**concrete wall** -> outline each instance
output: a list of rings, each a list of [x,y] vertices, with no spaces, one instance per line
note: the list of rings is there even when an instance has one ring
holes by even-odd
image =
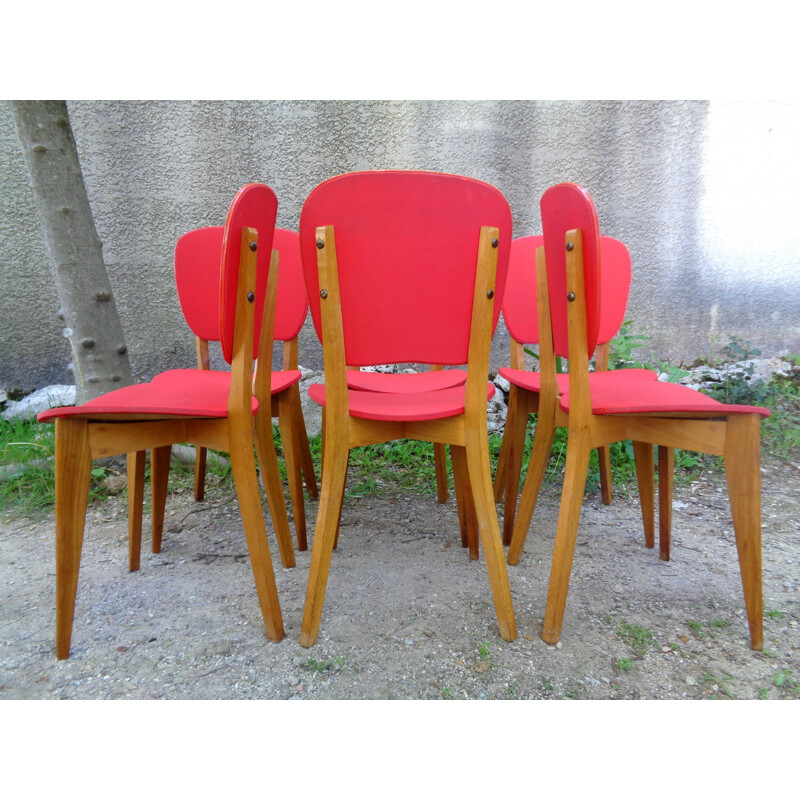
[[[416,168],[464,174],[490,182],[504,192],[513,210],[515,235],[541,233],[538,202],[546,187],[564,180],[586,185],[598,207],[602,232],[624,240],[632,252],[634,275],[628,317],[652,337],[652,350],[673,362],[690,363],[736,333],[768,353],[800,352],[800,272],[798,268],[800,159],[794,154],[800,137],[800,103],[618,102],[312,102],[82,102],[68,103],[90,200],[137,379],[145,379],[166,368],[194,364],[193,342],[180,313],[172,282],[172,251],[178,235],[194,227],[223,223],[229,201],[243,183],[261,180],[274,188],[279,199],[278,225],[296,228],[303,200],[315,185],[332,175],[360,169]],[[57,317],[58,304],[8,106],[0,106],[0,388],[34,388],[51,382],[71,382],[66,366],[71,356]],[[300,362],[308,367],[322,367],[321,351],[308,323],[301,341]],[[492,350],[494,367],[507,362],[507,336],[502,325]]]

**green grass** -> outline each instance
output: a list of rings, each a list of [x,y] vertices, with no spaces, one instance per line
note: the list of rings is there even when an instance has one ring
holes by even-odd
[[[642,656],[646,654],[649,647],[654,644],[654,634],[651,630],[638,625],[632,625],[624,621],[617,627],[617,633],[637,655]]]
[[[5,421],[0,418],[0,465],[15,465],[14,469],[0,480],[0,512],[8,516],[43,515],[52,512],[54,504],[53,436],[54,426],[35,422]],[[429,495],[436,491],[433,444],[405,440],[357,448],[351,451],[346,494],[350,498],[408,492]],[[796,379],[776,379],[766,385],[751,384],[746,374],[738,373],[732,376],[719,391],[729,401],[767,406],[773,414],[762,423],[762,447],[765,453],[792,461],[800,457],[800,382]],[[612,343],[611,362],[613,367],[646,367],[668,373],[670,380],[677,380],[685,371],[660,361],[652,352],[648,360],[637,356],[649,339],[633,331],[628,320]],[[614,492],[621,495],[634,494],[637,490],[633,445],[629,440],[610,445]],[[721,472],[722,458],[675,450],[675,478],[676,485],[687,485],[703,471]],[[567,430],[558,428],[545,475],[545,482],[556,483],[562,479],[567,451]],[[209,462],[207,487],[232,492],[233,486],[229,468]],[[738,360],[757,354],[748,344],[733,337],[717,358]],[[181,491],[190,487],[192,467],[173,464],[170,474],[170,491]],[[107,471],[96,465],[92,475],[90,502],[108,497],[102,483]],[[586,485],[587,493],[599,490],[599,467],[596,450],[591,455]],[[526,476],[536,419],[532,416],[523,454],[522,481]],[[501,435],[490,435],[489,440],[490,463],[495,470],[502,439]],[[320,467],[321,436],[316,436],[309,442],[318,475]],[[275,427],[274,435],[282,481],[286,481],[280,437]],[[453,488],[451,466],[448,485]]]

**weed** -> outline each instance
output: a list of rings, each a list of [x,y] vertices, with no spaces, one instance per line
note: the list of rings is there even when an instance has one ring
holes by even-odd
[[[442,697],[447,700],[454,700],[455,698],[451,691],[446,688],[440,688],[439,690]]]
[[[766,699],[768,694],[769,690],[768,688],[763,688],[759,690],[758,699],[762,700]]]
[[[652,631],[639,625],[631,625],[626,622],[622,622],[617,629],[617,632],[631,649],[639,655],[645,655],[649,646],[652,646],[654,642],[654,635]]]
[[[722,677],[717,677],[706,671],[703,674],[703,680],[707,683],[711,683],[713,692],[721,692],[731,699],[737,699],[727,684],[735,680],[733,676],[724,673]]]
[[[549,692],[553,691],[554,687],[554,686],[547,678],[543,678],[543,686],[545,691]]]
[[[800,686],[797,682],[786,669],[778,668],[773,677],[773,685],[778,688],[783,688],[785,691],[794,696],[800,696]]]
[[[727,628],[731,626],[731,622],[728,620],[718,619],[714,620],[710,623],[713,628],[722,629]]]
[[[617,662],[617,667],[619,671],[624,672],[631,670],[633,667],[633,660],[629,658],[620,658]]]
[[[688,619],[687,624],[690,629],[702,639],[702,623],[697,621],[689,620]]]
[[[478,645],[478,650],[480,659],[485,662],[489,661],[490,657],[490,653],[489,642],[480,642]]]
[[[765,612],[765,616],[772,618],[782,619],[786,616],[785,613],[779,610],[769,610]]]
[[[313,657],[309,656],[306,661],[302,666],[303,669],[310,672],[327,672],[332,671],[338,667],[342,667],[346,662],[346,658],[340,657],[321,662],[316,661]]]

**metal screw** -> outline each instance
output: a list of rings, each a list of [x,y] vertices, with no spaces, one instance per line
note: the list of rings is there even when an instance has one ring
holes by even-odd
[[[326,299],[328,295],[328,294],[327,290],[324,290],[324,289],[320,291],[320,296],[322,299]]]
[[[321,238],[316,241],[316,245],[318,249],[323,249],[324,247],[324,242]]]
[[[256,251],[257,249],[257,242],[253,241],[250,242],[250,247],[251,251]]]
[[[492,298],[494,297],[494,292],[493,290],[489,290],[487,293],[487,298],[491,299]]]
[[[247,300],[250,302],[253,302],[255,298],[255,294],[251,291],[252,292],[249,292],[247,296]]]
[[[497,248],[499,243],[497,238],[493,238],[492,243],[491,243],[493,248]]]
[[[575,297],[575,293],[570,291],[567,295],[567,300],[570,302],[574,301],[576,296]]]
[[[574,243],[570,241],[569,240],[566,244],[566,248],[568,251],[572,251],[574,248]]]

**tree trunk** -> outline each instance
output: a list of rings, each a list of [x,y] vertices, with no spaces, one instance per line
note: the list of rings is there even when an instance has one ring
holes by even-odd
[[[102,247],[94,225],[65,101],[10,101],[16,129],[28,170],[35,204],[54,274],[61,310],[59,314],[66,326],[64,333],[72,345],[73,357],[70,367],[74,373],[78,404],[133,382],[125,340],[102,256]]]

